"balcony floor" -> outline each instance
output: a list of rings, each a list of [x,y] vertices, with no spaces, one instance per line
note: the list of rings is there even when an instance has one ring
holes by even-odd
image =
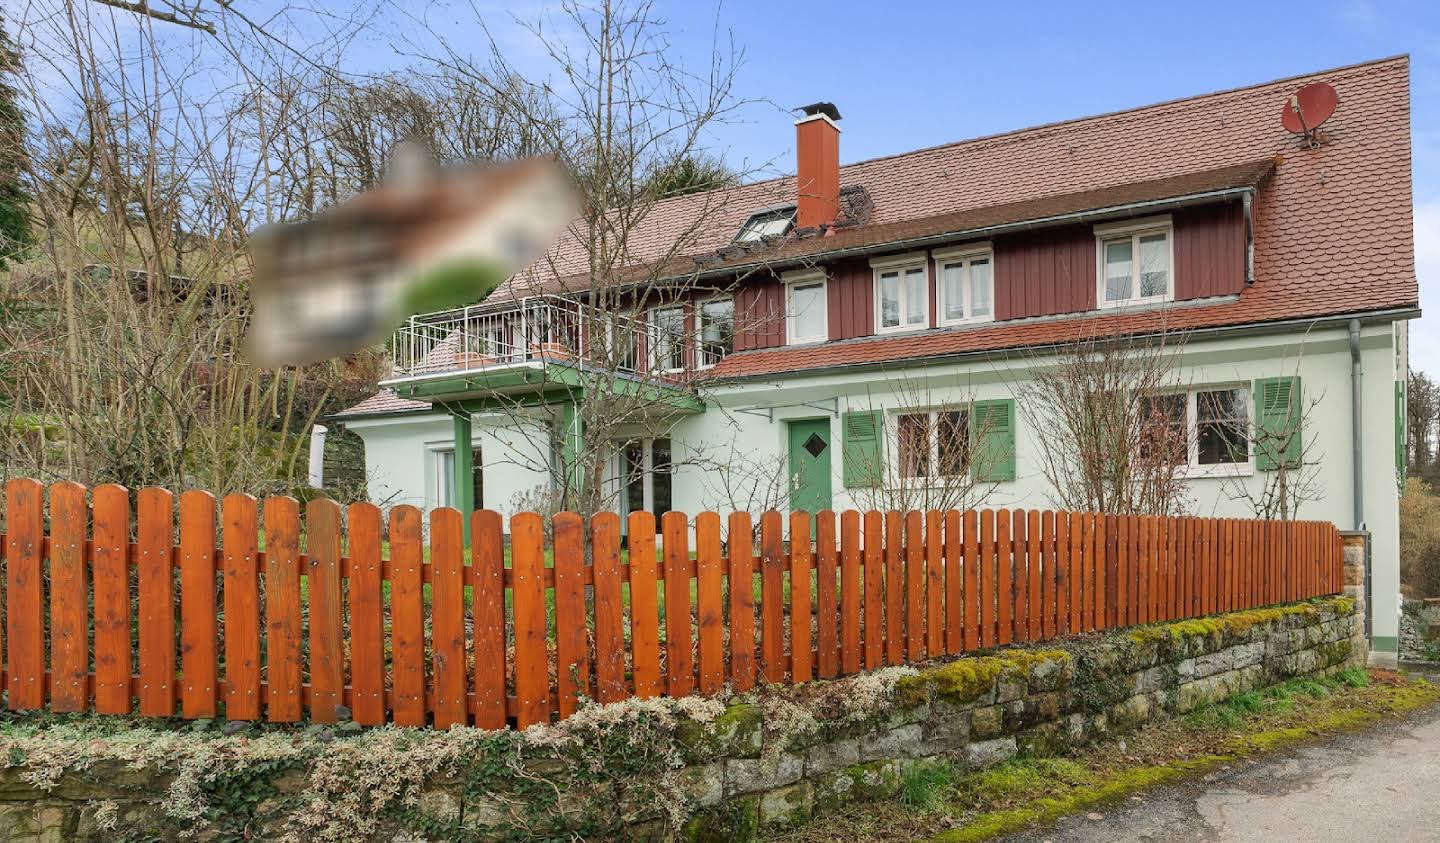
[[[703,412],[704,404],[690,387],[679,383],[671,385],[656,379],[591,367],[579,361],[539,359],[512,363],[496,363],[473,369],[445,371],[390,379],[381,382],[381,386],[392,388],[401,398],[463,406],[472,411],[531,406],[578,399],[588,392],[601,391],[607,394],[640,397],[653,402],[666,413],[693,414]]]

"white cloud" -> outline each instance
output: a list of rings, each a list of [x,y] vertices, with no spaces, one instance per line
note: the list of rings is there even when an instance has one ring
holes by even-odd
[[[1414,229],[1416,268],[1420,291],[1421,306],[1430,310],[1425,317],[1411,324],[1410,339],[1410,355],[1412,368],[1420,369],[1434,376],[1440,375],[1440,333],[1430,328],[1440,323],[1440,199],[1418,203],[1414,210]]]

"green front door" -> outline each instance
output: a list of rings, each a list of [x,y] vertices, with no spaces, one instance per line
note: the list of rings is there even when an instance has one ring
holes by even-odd
[[[791,509],[813,513],[831,508],[831,459],[832,457],[830,419],[809,419],[788,422],[789,473],[791,480]]]

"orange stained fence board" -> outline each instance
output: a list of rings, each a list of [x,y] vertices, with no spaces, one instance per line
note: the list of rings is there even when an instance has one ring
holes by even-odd
[[[800,511],[793,511],[790,517],[790,597],[789,602],[791,679],[796,683],[809,681],[813,678],[811,617],[812,613],[810,514]]]
[[[45,645],[43,548],[44,528],[43,514],[44,494],[40,483],[27,477],[10,480],[7,486],[6,518],[7,538],[6,587],[7,592],[5,636],[8,702],[11,709],[20,710],[38,709],[44,706]]]
[[[838,575],[837,533],[836,514],[832,511],[826,510],[816,514],[815,589],[817,659],[816,670],[819,678],[834,678],[839,674],[840,664]]]
[[[862,551],[863,561],[863,629],[864,669],[873,669],[883,664],[884,652],[883,617],[883,561],[884,527],[881,513],[869,511],[863,515],[864,534]]]
[[[754,574],[753,527],[749,512],[731,513],[728,522],[728,543],[729,569],[727,573],[730,611],[730,679],[733,689],[743,692],[753,687],[755,678]]]
[[[919,661],[926,657],[924,633],[925,627],[926,588],[924,554],[923,515],[917,511],[911,511],[905,515],[905,537],[904,541],[906,601],[905,630],[906,658],[910,661]]]
[[[521,729],[550,720],[547,637],[547,620],[544,579],[545,556],[543,520],[535,513],[520,513],[511,518],[514,622],[515,628],[515,691],[517,700],[516,725]]]
[[[980,564],[978,522],[976,511],[970,510],[961,515],[962,543],[962,553],[963,649],[967,651],[974,650],[979,646],[980,612]]]
[[[660,674],[657,558],[656,553],[656,525],[653,513],[638,511],[629,514],[627,521],[629,548],[631,631],[634,691],[637,697],[648,698],[659,696],[663,689]]]
[[[627,698],[624,626],[623,577],[621,566],[621,531],[619,515],[615,513],[599,513],[591,518],[591,535],[594,575],[595,652],[596,698],[603,705]],[[503,555],[500,555],[500,565],[495,567],[495,586],[487,592],[487,600],[495,599],[501,619],[499,640],[487,646],[497,648],[502,665],[504,652],[503,621],[504,606]],[[494,692],[496,711],[503,726],[504,710],[504,683],[502,672]],[[480,625],[479,602],[477,598],[477,629]],[[477,654],[477,675],[480,661]],[[500,517],[496,514],[497,528]]]
[[[339,721],[346,679],[346,668],[343,635],[340,559],[341,543],[340,508],[333,500],[316,499],[306,505],[306,541],[309,564],[307,575],[307,593],[309,600],[309,667],[311,688],[310,705],[311,721],[329,723]]]
[[[218,661],[217,587],[216,546],[217,524],[216,500],[210,492],[190,489],[180,495],[179,563],[180,567],[182,682],[182,715],[188,718],[214,717],[217,709]]]
[[[899,512],[887,512],[884,517],[885,619],[885,663],[892,665],[903,663],[904,658],[905,579],[904,575],[902,517]]]
[[[840,611],[840,633],[841,673],[848,674],[859,672],[862,663],[861,640],[862,596],[860,514],[855,511],[847,511],[840,518],[841,547],[839,612]]]
[[[51,708],[57,712],[78,712],[88,709],[89,637],[89,591],[87,579],[86,548],[88,514],[85,488],[76,483],[62,482],[50,486],[51,559],[50,576],[50,596],[51,640],[50,646]]]
[[[381,725],[387,720],[382,552],[382,517],[378,507],[368,502],[356,502],[347,507],[350,612],[351,706],[354,720],[361,725]],[[288,624],[298,625],[299,595],[298,568],[292,568],[279,573],[288,593],[285,609]],[[299,676],[292,673],[287,682],[287,690]],[[293,661],[292,671],[299,666],[298,653]],[[274,662],[272,658],[271,684],[274,688]],[[273,617],[269,627],[275,628]],[[298,642],[299,634],[292,634]]]
[[[392,674],[394,723],[404,726],[424,726],[427,717],[423,586],[422,581],[423,525],[421,512],[413,506],[403,505],[391,508],[389,533],[391,549],[391,618]]]
[[[164,489],[150,487],[139,490],[136,507],[137,525],[138,632],[140,677],[139,690],[139,709],[142,716],[170,717],[175,713],[176,691],[175,574],[173,563],[174,502],[171,493]]]
[[[255,720],[261,715],[260,654],[260,616],[257,553],[257,503],[255,498],[242,494],[226,495],[222,503],[223,541],[224,646],[227,718],[235,720]],[[316,658],[312,652],[312,666]]]
[[[944,592],[942,516],[937,510],[928,510],[924,514],[925,592],[925,651],[930,658],[944,654],[945,621],[944,608]]]
[[[591,686],[587,636],[588,621],[585,593],[585,527],[583,517],[571,511],[556,514],[552,520],[553,548],[555,627],[559,712],[561,717],[568,717],[577,710],[583,698],[594,698],[595,692]]]
[[[714,511],[697,514],[695,519],[697,596],[696,616],[699,641],[699,691],[704,694],[714,694],[722,689],[725,681],[724,606],[723,590],[724,566],[720,517]]]
[[[945,601],[945,652],[951,654],[960,653],[964,648],[963,636],[964,632],[963,586],[964,570],[963,541],[960,511],[951,510],[943,513],[943,557]]]
[[[301,531],[299,502],[291,497],[273,497],[265,500],[263,514],[266,544],[265,585],[268,684],[266,704],[268,719],[273,722],[293,722],[304,718],[303,708],[301,643],[303,638],[301,592],[300,547]],[[358,600],[361,611],[352,610],[352,625],[358,623],[363,631],[368,617],[363,596],[366,574],[361,572],[358,577],[352,574],[352,606]],[[377,570],[374,583],[379,584],[378,567],[379,549],[377,524],[374,551]],[[365,531],[362,515],[360,526],[352,522],[352,533]],[[363,546],[358,548],[358,558],[365,559],[366,551]],[[357,557],[357,548],[352,547],[352,559]],[[383,723],[383,698],[380,718]]]
[[[464,582],[464,526],[462,513],[452,508],[440,508],[430,511],[430,526],[432,586],[431,591],[431,628],[432,672],[435,695],[433,723],[437,729],[468,725],[468,679],[466,661]],[[557,556],[561,544],[557,535]]]

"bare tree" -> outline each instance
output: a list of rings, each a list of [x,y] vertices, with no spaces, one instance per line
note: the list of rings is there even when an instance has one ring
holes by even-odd
[[[1013,426],[1013,420],[1002,419],[985,404],[978,405],[970,392],[945,387],[937,376],[924,370],[915,374],[893,376],[894,395],[882,412],[872,398],[871,409],[885,418],[885,439],[894,443],[895,452],[887,459],[862,463],[870,476],[852,492],[857,504],[866,509],[889,511],[970,509],[982,505],[996,490],[998,470],[1015,458],[1007,443],[989,448],[993,436]]]
[[[1411,370],[1406,387],[1406,418],[1407,466],[1410,474],[1419,477],[1433,478],[1436,472],[1436,441],[1440,434],[1440,386],[1424,372]]]
[[[136,30],[90,3],[57,2],[28,7],[20,46],[27,56],[17,86],[33,119],[22,176],[30,192],[38,245],[0,280],[5,297],[22,304],[25,317],[0,321],[0,345],[9,375],[0,404],[7,436],[0,438],[0,473],[97,482],[254,491],[289,489],[306,442],[303,433],[337,394],[348,398],[372,385],[378,361],[372,354],[304,370],[264,371],[247,364],[235,351],[248,319],[246,233],[266,216],[265,189],[272,177],[265,135],[244,135],[238,128],[257,113],[281,107],[244,72],[240,84],[218,91],[206,72],[209,50],[142,25]]]
[[[505,411],[526,437],[500,459],[550,475],[567,508],[586,513],[613,507],[618,490],[610,468],[625,442],[666,437],[685,409],[666,402],[697,394],[704,380],[695,376],[709,343],[726,344],[746,319],[772,318],[771,314],[703,313],[698,298],[734,290],[742,279],[706,280],[692,256],[701,250],[716,218],[734,199],[732,191],[721,190],[676,197],[654,186],[669,184],[694,161],[705,159],[708,134],[745,103],[732,93],[739,52],[719,49],[698,70],[675,64],[667,47],[665,29],[648,2],[565,3],[561,10],[567,39],[537,22],[528,28],[551,62],[553,77],[529,82],[494,42],[486,65],[479,65],[436,33],[447,53],[439,60],[445,72],[472,80],[536,132],[545,150],[573,174],[581,212],[564,237],[567,242],[488,300],[529,308],[527,296],[551,293],[574,305],[559,305],[544,319],[555,356],[572,361],[583,384],[571,403],[538,407],[518,398]],[[666,202],[685,203],[666,212],[685,221],[658,246],[644,238]],[[713,466],[714,454],[675,454],[672,468],[690,461]]]
[[[1028,358],[1035,374],[1019,388],[1019,403],[1033,433],[1041,472],[1050,485],[1052,502],[1062,509],[1127,514],[1137,513],[1171,515],[1183,511],[1186,504],[1186,475],[1182,469],[1190,446],[1184,418],[1184,395],[1179,393],[1175,360],[1179,350],[1161,334],[1150,337],[1082,338],[1055,349],[1053,362],[1041,351]]]
[[[1244,433],[1258,470],[1255,477],[1225,477],[1222,487],[1227,498],[1243,505],[1256,519],[1295,520],[1304,504],[1323,500],[1326,491],[1320,476],[1323,453],[1313,432],[1321,419],[1320,407],[1324,394],[1302,394],[1298,390],[1301,358],[1297,357],[1289,375],[1263,379],[1259,393],[1252,396],[1257,409],[1246,422]],[[1307,428],[1313,435],[1303,435]]]
[[[787,509],[794,484],[786,462],[769,453],[759,452],[732,438],[722,447],[703,447],[693,455],[692,463],[703,469],[701,482],[707,507],[720,511],[740,511],[754,513]]]

